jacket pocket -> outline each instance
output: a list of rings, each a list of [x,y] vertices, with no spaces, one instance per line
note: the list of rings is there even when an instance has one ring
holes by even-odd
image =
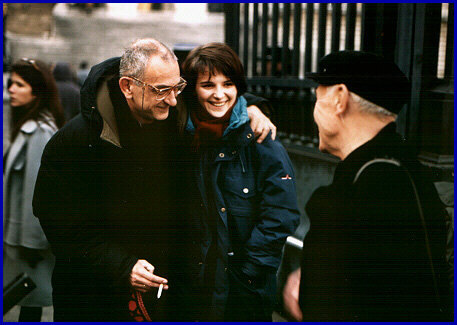
[[[226,182],[224,188],[224,200],[232,215],[240,217],[249,217],[254,215],[256,210],[257,202],[257,193],[256,189],[254,185],[248,183],[236,182]]]

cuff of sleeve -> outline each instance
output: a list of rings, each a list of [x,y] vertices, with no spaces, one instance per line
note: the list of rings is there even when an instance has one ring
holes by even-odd
[[[242,96],[244,96],[247,102],[247,106],[255,105],[259,107],[263,114],[270,118],[272,115],[274,111],[274,109],[271,103],[267,99],[260,97],[258,97],[249,93],[246,93]]]
[[[133,267],[134,267],[138,260],[138,258],[133,256],[129,256],[124,262],[122,268],[121,266],[122,271],[120,272],[119,277],[116,282],[116,278],[115,281],[117,285],[122,287],[128,285],[126,286],[130,286],[129,279],[130,279],[130,275],[132,271]]]

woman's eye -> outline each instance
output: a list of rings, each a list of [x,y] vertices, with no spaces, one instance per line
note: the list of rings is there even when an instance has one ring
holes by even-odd
[[[210,88],[213,86],[210,84],[205,84],[201,86],[204,88]]]
[[[225,85],[226,87],[230,87],[234,85],[234,83],[232,82],[226,82]]]

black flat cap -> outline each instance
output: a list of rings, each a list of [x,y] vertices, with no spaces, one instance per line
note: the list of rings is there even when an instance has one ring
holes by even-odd
[[[322,85],[328,86],[338,84],[345,84],[350,91],[396,114],[398,114],[405,103],[409,102],[410,98],[411,85],[407,78],[394,62],[388,60],[381,56],[371,53],[360,51],[339,51],[327,55],[320,60],[318,72],[314,73],[307,73],[306,77]]]

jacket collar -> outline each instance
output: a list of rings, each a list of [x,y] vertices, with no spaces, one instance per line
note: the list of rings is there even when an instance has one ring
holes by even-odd
[[[29,120],[24,123],[21,127],[20,131],[3,156],[4,167],[4,175],[9,174],[11,168],[13,164],[16,160],[19,154],[27,142],[27,138],[36,131],[38,127],[43,127],[45,126],[53,130],[54,132],[58,130],[57,126],[54,121],[50,113],[46,111],[40,115],[40,120]]]
[[[247,112],[247,104],[246,99],[242,96],[240,96],[237,101],[234,108],[233,108],[228,127],[223,133],[223,137],[225,137],[230,133],[249,121],[249,118]],[[190,115],[189,111],[187,119],[186,131],[192,134],[196,133],[195,132],[195,127],[192,121]]]
[[[231,115],[229,125],[224,132],[222,139],[222,143],[224,147],[239,147],[246,146],[254,140],[254,133],[250,127],[248,122],[250,121],[247,112],[247,104],[246,99],[242,96],[240,96],[237,101]],[[190,134],[195,134],[195,127],[190,117],[190,114],[188,114],[186,129]],[[230,157],[230,155],[225,155],[224,153],[224,157]]]
[[[89,121],[91,126],[101,126],[100,138],[111,143],[117,147],[121,147],[120,141],[119,132],[114,112],[114,108],[109,95],[107,80],[112,77],[119,74],[120,57],[115,57],[100,63],[92,67],[86,81],[81,89],[81,113],[84,118]]]
[[[404,140],[396,132],[396,124],[392,122],[385,126],[374,138],[360,146],[347,156],[345,160],[340,162],[337,166],[334,176],[334,182],[339,181],[348,182],[352,183],[354,176],[361,167],[366,162],[376,158],[392,158],[394,157],[401,160],[405,160],[412,155],[411,149]]]
[[[101,85],[97,93],[96,101],[99,114],[103,120],[103,127],[100,136],[100,138],[111,143],[117,147],[121,147],[119,132],[114,110],[114,107],[110,98],[109,92],[107,79],[103,80]]]
[[[36,129],[40,126],[44,124],[48,125],[53,131],[57,131],[59,129],[58,128],[51,114],[46,110],[40,114],[39,119],[40,120],[29,120],[24,123],[21,127],[20,130],[21,132],[26,134],[30,134],[34,133]]]

